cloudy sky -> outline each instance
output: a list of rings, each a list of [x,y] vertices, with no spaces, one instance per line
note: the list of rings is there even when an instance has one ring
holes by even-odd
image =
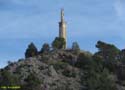
[[[65,13],[65,19],[67,22],[67,29],[68,47],[71,47],[72,42],[77,41],[82,49],[94,52],[96,51],[95,45],[98,40],[102,40],[103,41],[114,44],[119,48],[121,49],[125,48],[125,0],[0,0],[0,54],[0,67],[4,67],[6,64],[8,60],[15,61],[19,59],[20,58],[24,58],[24,53],[27,46],[30,42],[34,42],[36,46],[40,49],[43,43],[47,42],[50,44],[58,34],[58,23],[60,19],[60,9],[64,7]]]

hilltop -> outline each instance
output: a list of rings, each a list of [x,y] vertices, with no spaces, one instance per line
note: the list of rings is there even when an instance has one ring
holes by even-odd
[[[120,50],[112,44],[108,44],[104,42],[98,41],[96,47],[100,50],[94,54],[90,54],[92,53],[78,49],[78,45],[77,48],[67,49],[58,49],[48,50],[50,49],[44,47],[44,50],[42,47],[42,52],[40,52],[36,54],[33,53],[35,52],[31,52],[27,54],[25,59],[19,59],[18,62],[9,62],[8,66],[7,66],[3,69],[0,70],[0,86],[21,86],[20,90],[125,90],[124,84],[125,85],[124,79],[125,81],[124,64],[124,50]],[[5,90],[1,88],[0,90]],[[44,45],[42,46],[46,46],[48,45]],[[31,49],[27,49],[28,51]],[[6,89],[9,90],[11,89]]]
[[[9,80],[2,82],[0,82],[0,84],[5,85],[21,85],[22,87],[22,89],[20,90],[46,90],[41,88],[45,88],[45,85],[48,89],[49,90],[79,90],[82,88],[86,88],[80,83],[81,81],[81,75],[83,74],[81,70],[73,65],[72,60],[76,58],[78,56],[76,55],[71,52],[63,50],[58,50],[56,51],[51,51],[50,53],[46,53],[36,56],[24,59],[20,59],[18,62],[10,63],[5,69],[1,70],[1,74],[5,76],[1,76],[2,80],[3,79],[7,78]],[[31,85],[33,86],[30,86]],[[33,88],[35,89],[32,89]]]

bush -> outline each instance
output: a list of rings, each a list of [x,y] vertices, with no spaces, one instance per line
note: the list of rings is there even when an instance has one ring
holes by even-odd
[[[6,86],[17,85],[15,86],[20,85],[20,81],[18,76],[13,74],[10,72],[6,70],[2,70],[4,71],[1,71],[0,80],[0,85],[5,85],[3,86],[8,85]]]
[[[75,54],[79,54],[80,50],[80,48],[77,42],[73,42],[72,46],[72,50],[73,50]]]
[[[76,66],[80,68],[84,68],[91,63],[92,56],[90,55],[88,55],[84,53],[80,53],[77,60],[76,65]]]
[[[105,67],[107,67],[110,71],[111,72],[115,72],[116,71],[116,67],[118,62],[118,56],[120,52],[120,50],[114,45],[110,44],[100,41],[98,41],[96,45],[96,47],[97,47],[99,51],[96,53],[94,54],[97,55],[98,55],[102,57],[102,58],[105,62]]]
[[[71,67],[69,66],[65,68],[62,73],[64,75],[67,77],[74,77],[75,78],[77,74],[75,70],[74,72],[74,67]]]
[[[42,83],[36,75],[32,73],[31,72],[25,80],[26,83],[23,85],[22,84],[22,89],[25,90],[41,90],[40,87],[41,82]]]
[[[108,67],[105,67],[105,63],[101,56],[95,55],[93,55],[92,60],[93,58],[93,62],[92,63],[94,64],[92,64],[95,69],[96,72],[102,72],[104,68],[106,68]]]
[[[113,81],[110,77],[109,79],[109,74],[107,69],[104,69],[103,72],[99,73],[95,72],[94,71],[89,73],[89,77],[87,77],[87,80],[88,90],[117,90],[116,86],[115,81]]]
[[[52,47],[55,49],[65,49],[66,47],[66,42],[64,38],[56,37],[54,41],[52,43]]]
[[[26,58],[36,56],[38,53],[36,46],[32,43],[31,42],[28,46],[27,50],[26,48],[25,56]]]
[[[46,53],[50,51],[50,47],[48,43],[44,43],[40,51],[40,53],[44,53],[45,52]]]
[[[56,70],[63,69],[67,67],[68,65],[68,63],[60,61],[50,64],[53,65]]]

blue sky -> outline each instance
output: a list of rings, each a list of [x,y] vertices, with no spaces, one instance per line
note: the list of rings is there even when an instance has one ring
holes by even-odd
[[[34,42],[38,48],[39,50],[42,46],[42,44],[46,42],[50,44],[58,34],[58,23],[60,20],[60,9],[64,7],[65,13],[65,19],[67,23],[67,35],[68,47],[71,47],[72,42],[77,41],[82,49],[94,52],[96,51],[95,45],[98,40],[101,40],[106,42],[109,43],[115,44],[118,48],[122,49],[125,48],[125,1],[123,0],[0,0],[0,54],[0,67],[4,67],[6,64],[8,60],[15,61],[16,61],[20,58],[24,58],[24,53],[27,46],[30,42]]]

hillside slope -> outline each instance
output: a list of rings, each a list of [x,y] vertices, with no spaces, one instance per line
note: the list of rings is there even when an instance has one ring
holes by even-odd
[[[48,53],[43,53],[37,56],[24,59],[21,59],[17,62],[10,63],[9,65],[0,71],[0,85],[3,86],[20,86],[20,89],[18,90],[125,90],[125,88],[116,83],[117,80],[116,75],[108,73],[106,69],[100,71],[92,72],[98,69],[102,67],[98,65],[94,66],[95,69],[92,68],[94,67],[92,66],[96,64],[91,63],[92,54],[91,54],[87,52],[80,52],[86,56],[83,58],[87,59],[82,61],[86,62],[82,65],[87,66],[83,68],[79,67],[79,63],[78,65],[77,62],[79,59],[79,54],[74,54],[74,52],[66,50],[55,50],[57,51],[52,51]],[[3,90],[2,87],[0,90]],[[6,89],[9,90],[11,89]]]

